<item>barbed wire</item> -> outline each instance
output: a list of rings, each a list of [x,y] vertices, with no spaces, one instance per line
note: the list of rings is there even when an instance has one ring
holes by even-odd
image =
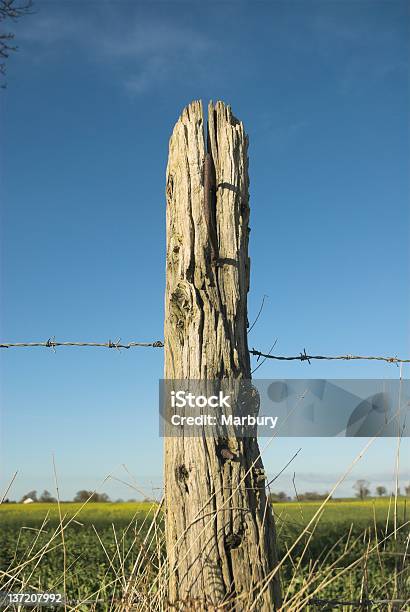
[[[264,353],[253,348],[249,352],[249,353],[260,358],[288,361],[292,361],[297,360],[302,361],[306,361],[310,364],[311,360],[369,360],[384,361],[384,362],[397,364],[402,363],[410,363],[410,359],[403,359],[396,356],[389,357],[385,356],[362,356],[349,354],[336,356],[313,355],[307,354],[305,349],[297,355],[293,356],[285,356],[273,355],[268,353]]]
[[[0,348],[24,348],[41,347],[50,348],[54,350],[58,347],[99,347],[119,350],[140,347],[163,348],[164,344],[162,340],[158,340],[149,342],[140,342],[134,341],[126,343],[122,343],[120,338],[114,341],[110,340],[106,342],[73,342],[69,341],[63,342],[57,341],[54,336],[45,341],[35,342],[0,342]],[[257,357],[258,362],[260,358],[284,361],[306,361],[310,364],[312,360],[366,360],[381,361],[394,364],[406,363],[410,363],[410,358],[401,358],[397,356],[368,356],[348,354],[342,355],[312,355],[307,353],[305,349],[297,355],[290,356],[276,355],[270,353],[264,353],[254,348],[249,350],[250,354]]]
[[[159,340],[151,342],[130,342],[125,344],[121,343],[121,337],[114,341],[108,340],[108,342],[60,342],[55,340],[55,337],[51,337],[47,341],[39,342],[0,343],[0,348],[20,348],[43,347],[55,349],[57,347],[96,347],[111,348],[119,350],[122,349],[128,349],[136,347],[144,347],[163,348],[163,342]]]

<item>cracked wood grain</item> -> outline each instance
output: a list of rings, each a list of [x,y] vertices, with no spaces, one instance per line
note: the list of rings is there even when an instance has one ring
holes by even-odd
[[[214,237],[206,204],[209,180],[205,181],[203,169],[206,153],[202,102],[194,101],[183,110],[170,138],[167,170],[166,209],[167,240],[164,342],[165,350],[164,379],[195,379],[250,379],[250,362],[247,341],[247,294],[249,289],[250,263],[248,255],[249,188],[247,146],[248,140],[242,123],[233,116],[230,107],[220,102],[208,104],[208,151],[214,165],[215,181]],[[230,600],[226,610],[245,611],[254,600],[259,587],[277,564],[274,519],[266,497],[263,467],[256,438],[239,439],[233,435],[227,439],[183,437],[165,439],[164,460],[166,538],[169,569],[169,601],[179,609],[187,609],[187,601],[200,607],[194,609],[206,610]],[[277,609],[280,602],[279,579],[276,575],[261,597],[258,609],[265,612]],[[216,235],[218,265],[212,265]]]

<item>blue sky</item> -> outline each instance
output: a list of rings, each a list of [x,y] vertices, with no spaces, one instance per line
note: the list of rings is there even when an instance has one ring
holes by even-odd
[[[303,349],[322,354],[364,353],[409,356],[409,107],[409,3],[395,2],[191,2],[45,2],[38,0],[33,13],[14,26],[20,49],[8,62],[8,88],[1,92],[1,337],[6,341],[43,340],[55,335],[58,340],[154,340],[162,338],[163,320],[165,219],[165,171],[169,136],[182,108],[193,99],[223,99],[244,122],[250,141],[252,275],[248,319],[253,320],[264,294],[269,295],[262,316],[250,335],[249,344],[266,351],[277,337],[276,353],[294,354]],[[63,499],[71,497],[79,488],[96,488],[109,473],[132,484],[129,472],[149,496],[161,486],[162,442],[158,436],[157,383],[162,374],[163,357],[161,349],[135,349],[121,352],[74,348],[52,351],[41,349],[9,349],[1,352],[1,484],[3,489],[15,470],[20,470],[10,496],[17,499],[29,489],[53,489],[52,452],[55,456]],[[299,489],[327,490],[366,443],[365,439],[281,439],[271,443],[264,458],[268,473],[277,473],[299,447],[303,449],[276,486],[291,492],[293,471]],[[400,369],[379,363],[266,363],[257,373],[261,377],[397,378]],[[360,476],[391,487],[395,448],[394,440],[377,440],[339,492],[351,495],[353,481]],[[136,490],[111,479],[101,487],[114,497],[138,497]],[[407,441],[402,452],[403,482],[410,480]]]

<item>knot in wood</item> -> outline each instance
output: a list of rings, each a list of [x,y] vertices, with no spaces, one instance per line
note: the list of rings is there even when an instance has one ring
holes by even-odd
[[[226,551],[227,550],[232,550],[239,547],[242,541],[242,536],[237,533],[231,533],[233,534],[228,534],[225,538],[224,542]]]
[[[235,459],[236,456],[235,455],[229,448],[225,447],[221,447],[220,450],[220,454],[222,458],[222,459],[226,461]]]
[[[180,464],[182,465],[177,466],[176,470],[176,474],[177,480],[181,481],[185,481],[189,477],[189,473],[185,465],[184,464]]]
[[[181,484],[185,490],[186,493],[188,493],[188,488],[187,481],[189,477],[189,473],[185,465],[181,464],[177,466],[175,470],[175,474],[177,482]]]

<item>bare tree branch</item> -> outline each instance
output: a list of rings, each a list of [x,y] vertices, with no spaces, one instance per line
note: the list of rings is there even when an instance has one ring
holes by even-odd
[[[26,0],[23,2],[16,2],[16,0],[0,0],[0,22],[7,21],[15,21],[25,15],[30,13],[33,5],[32,0]],[[18,47],[12,43],[15,37],[14,33],[2,31],[4,32],[0,32],[0,59],[5,60],[9,57],[10,53],[18,50]],[[6,61],[0,61],[0,74],[3,78],[6,73]],[[5,88],[4,82],[0,87]]]

